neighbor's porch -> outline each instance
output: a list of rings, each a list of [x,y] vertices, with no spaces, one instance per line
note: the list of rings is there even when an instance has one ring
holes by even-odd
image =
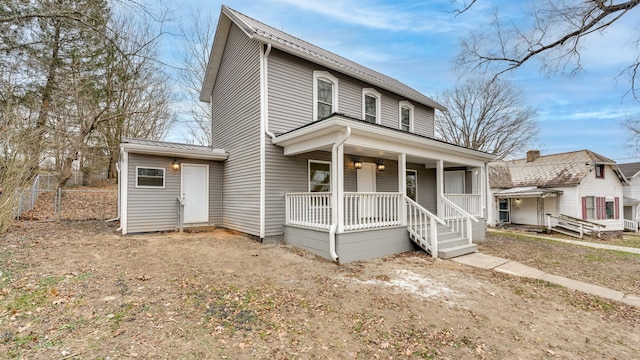
[[[328,126],[311,126],[279,136],[273,143],[283,147],[285,156],[299,155],[319,150],[331,152],[331,161],[318,164],[309,158],[309,191],[285,194],[286,218],[285,239],[318,254],[336,260],[341,247],[340,262],[351,258],[351,254],[345,255],[346,242],[353,240],[363,243],[353,251],[371,250],[372,243],[380,242],[381,250],[374,256],[384,256],[386,251],[399,252],[397,244],[408,244],[412,241],[435,257],[445,255],[442,251],[445,246],[475,248],[472,242],[474,233],[483,235],[486,213],[486,188],[485,164],[492,156],[434,140],[365,123],[342,119],[338,116]],[[396,239],[379,239],[379,231],[393,232]],[[379,186],[378,178],[385,178],[385,186]],[[329,241],[328,257],[326,243],[327,237]],[[394,181],[389,181],[389,170]]]

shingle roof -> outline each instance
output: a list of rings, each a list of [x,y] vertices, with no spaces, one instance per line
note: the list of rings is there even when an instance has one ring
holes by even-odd
[[[603,156],[588,150],[579,151],[541,156],[528,163],[526,158],[518,160],[495,162],[489,164],[489,178],[490,186],[494,188],[533,187],[547,188],[549,187],[578,185],[586,175],[593,171],[595,164],[611,165],[622,180],[622,174],[614,161]]]
[[[170,142],[166,142],[162,141],[145,139],[135,138],[123,138],[121,143],[129,144],[133,144],[151,146],[164,148],[171,149],[178,149],[192,151],[205,151],[209,152],[213,149],[207,146],[189,144]]]
[[[222,149],[216,149],[206,146],[161,141],[135,138],[123,138],[120,145],[123,150],[133,153],[154,155],[175,157],[196,159],[219,160],[225,160],[228,156],[226,152]]]
[[[620,169],[627,178],[628,179],[632,178],[640,172],[640,162],[634,162],[636,163],[632,163],[620,164],[618,165]]]
[[[397,80],[340,56],[272,27],[223,5],[220,15],[219,24],[223,23],[223,16],[225,16],[236,24],[250,37],[273,46],[281,50],[316,63],[320,65],[359,79],[427,106],[441,110],[445,110],[444,106],[414,89]],[[208,68],[201,94],[201,100],[206,101],[212,89],[217,72]],[[221,56],[221,49],[215,50],[216,46],[225,46],[214,41],[214,48],[211,53],[210,65],[219,63],[213,56]],[[220,40],[226,41],[226,37],[220,37]],[[219,25],[217,32],[223,31]]]

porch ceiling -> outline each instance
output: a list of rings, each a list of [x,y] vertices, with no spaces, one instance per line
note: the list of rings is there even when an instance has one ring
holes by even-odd
[[[366,156],[392,160],[397,160],[399,154],[406,153],[408,162],[421,163],[428,167],[435,167],[437,160],[445,160],[449,166],[482,166],[485,162],[493,160],[494,156],[490,154],[458,146],[423,136],[369,123],[342,115],[335,114],[329,118],[315,122],[278,136],[273,140],[273,144],[283,147],[285,155],[294,155],[317,150],[331,151],[332,146],[344,136],[346,126],[351,128],[351,134],[344,144],[344,154]]]
[[[498,198],[506,198],[537,197],[543,198],[550,197],[557,197],[564,192],[560,190],[531,187],[518,187],[494,192],[494,196]]]

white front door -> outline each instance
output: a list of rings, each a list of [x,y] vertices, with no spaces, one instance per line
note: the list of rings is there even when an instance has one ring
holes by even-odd
[[[182,189],[182,197],[184,204],[184,223],[200,223],[209,221],[209,196],[208,192],[209,178],[208,180],[209,169],[209,165],[191,164],[182,164],[182,171],[181,185]]]
[[[357,170],[357,191],[361,193],[372,193],[376,192],[376,164],[372,163],[365,163],[362,164],[362,168]],[[361,197],[359,204],[359,214],[361,218],[370,218],[376,216],[376,205],[373,197]]]

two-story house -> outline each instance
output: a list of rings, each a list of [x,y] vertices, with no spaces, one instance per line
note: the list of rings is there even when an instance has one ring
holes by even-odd
[[[596,228],[599,233],[607,232],[613,236],[622,232],[623,189],[628,183],[615,161],[588,150],[584,150],[555,154],[543,155],[537,150],[530,150],[525,158],[516,160],[489,163],[490,204],[488,214],[488,223],[493,226],[506,223],[550,227],[560,225],[557,231],[564,227],[579,231],[580,227]]]
[[[619,168],[623,173],[630,185],[624,187],[623,194],[624,192],[624,197],[623,201],[624,211],[625,229],[635,231],[639,231],[640,213],[640,162],[635,162],[633,163],[619,164]]]
[[[492,155],[434,139],[434,114],[442,105],[400,82],[223,6],[220,15],[200,100],[210,103],[213,143],[211,148],[127,138],[122,144],[121,165],[121,224],[123,233],[172,230],[180,223],[191,225],[215,225],[253,235],[262,240],[284,241],[342,263],[412,250],[416,244],[435,256],[448,257],[476,251],[472,239],[483,238],[486,224],[486,164],[493,159]]]

